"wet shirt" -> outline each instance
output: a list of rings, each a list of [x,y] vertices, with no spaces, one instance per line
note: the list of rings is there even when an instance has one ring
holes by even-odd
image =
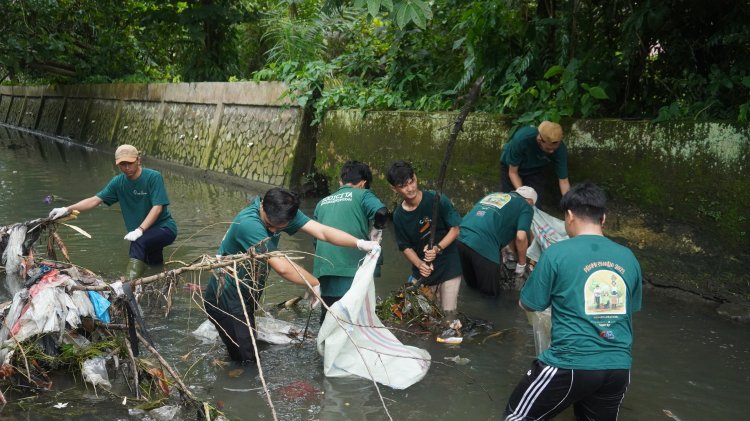
[[[169,201],[162,176],[158,171],[142,168],[141,175],[135,180],[129,180],[125,174],[120,174],[112,178],[108,184],[101,191],[96,194],[108,207],[119,201],[127,231],[132,231],[138,228],[150,211],[153,206],[162,205],[163,207],[157,219],[154,223],[153,227],[166,227],[177,235],[177,227],[168,207]]]
[[[518,129],[502,150],[501,159],[501,163],[508,166],[518,166],[518,174],[522,176],[542,171],[545,167],[551,163],[553,164],[558,178],[563,179],[568,178],[567,148],[564,142],[550,155],[546,154],[538,145],[536,139],[539,132],[536,127],[529,126]]]
[[[593,370],[612,369],[629,369],[632,363],[631,350],[633,337],[632,318],[633,313],[640,310],[642,301],[642,277],[639,263],[629,249],[599,235],[580,235],[567,240],[554,244],[547,249],[521,291],[520,299],[525,306],[538,312],[552,306],[552,331],[551,346],[538,357],[545,364],[561,368]]]
[[[222,255],[229,255],[247,252],[251,248],[257,253],[264,253],[277,250],[281,232],[293,235],[311,219],[298,210],[295,216],[286,228],[275,233],[268,231],[260,216],[261,199],[257,197],[252,204],[240,211],[233,221],[221,242],[217,254]],[[242,314],[242,308],[233,276],[224,275],[224,282],[221,292],[218,291],[218,283],[215,276],[210,277],[204,296],[205,300],[218,305],[222,309],[232,314]],[[268,264],[264,261],[257,261],[253,263],[246,263],[250,268],[242,267],[238,269],[238,277],[245,281],[240,284],[240,288],[247,307],[252,310],[253,298],[259,299],[268,274]],[[250,285],[255,290],[252,295]]]
[[[317,205],[314,211],[314,219],[321,223],[341,230],[359,238],[368,238],[370,221],[374,218],[377,211],[385,206],[370,190],[357,188],[348,185],[342,187],[337,191],[321,200]],[[321,280],[321,293],[325,296],[342,296],[348,291],[358,267],[359,262],[366,254],[355,248],[337,246],[324,241],[317,241],[313,274],[317,277],[335,277]]]
[[[430,230],[432,224],[434,197],[435,193],[431,191],[423,191],[422,200],[414,211],[407,211],[399,204],[393,214],[393,221],[397,242],[400,252],[410,248],[414,250],[420,259],[424,259],[424,247],[429,244]],[[431,275],[423,281],[425,285],[435,285],[458,276],[462,273],[458,252],[454,241],[432,262],[434,269]],[[440,201],[439,217],[437,225],[435,245],[445,236],[451,227],[460,225],[461,218],[448,197],[441,194]],[[418,268],[412,265],[412,276],[416,279],[421,278]]]
[[[529,231],[533,217],[533,208],[520,196],[516,192],[511,193],[491,193],[482,199],[465,215],[461,224],[458,240],[495,264],[500,264],[500,249],[512,241],[516,236],[517,231]]]

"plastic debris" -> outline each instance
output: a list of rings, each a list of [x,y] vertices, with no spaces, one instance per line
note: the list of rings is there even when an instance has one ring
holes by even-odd
[[[106,367],[106,361],[104,357],[96,357],[84,361],[82,371],[84,380],[96,386],[102,386],[106,388],[111,388],[111,384],[108,378]]]

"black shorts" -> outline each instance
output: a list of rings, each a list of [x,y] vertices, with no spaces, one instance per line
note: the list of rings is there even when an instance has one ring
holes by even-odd
[[[573,404],[576,419],[604,421],[617,419],[620,406],[630,382],[630,369],[592,370],[574,370],[558,368],[545,364],[535,359],[530,369],[515,388],[506,406],[504,416],[506,421],[527,420],[546,420],[554,417]]]
[[[485,294],[495,296],[499,295],[502,290],[512,288],[508,282],[513,279],[506,279],[500,265],[486,258],[460,241],[456,241],[465,282],[470,287],[478,290]],[[500,250],[498,250],[498,257],[500,254]]]
[[[205,309],[211,321],[215,326],[222,340],[226,347],[231,359],[241,364],[254,364],[256,360],[255,355],[256,350],[249,330],[244,321],[245,319],[244,315],[230,315],[206,300],[205,305]],[[254,309],[248,307],[248,316],[257,341],[257,332],[255,325]]]
[[[174,242],[176,234],[166,227],[154,227],[143,232],[143,235],[135,241],[131,242],[129,253],[129,257],[142,261],[149,265],[157,265],[163,263],[163,249]]]

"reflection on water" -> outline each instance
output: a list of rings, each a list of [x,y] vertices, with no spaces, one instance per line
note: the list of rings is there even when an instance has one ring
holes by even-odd
[[[632,384],[624,401],[621,420],[666,419],[665,409],[684,421],[710,419],[745,419],[750,407],[745,395],[750,379],[750,336],[746,327],[719,319],[706,307],[670,301],[647,293],[643,312],[635,316],[635,339]],[[516,294],[491,299],[463,288],[459,300],[460,310],[493,323],[496,329],[509,329],[506,335],[489,339],[477,338],[460,345],[439,345],[429,338],[396,332],[403,342],[428,349],[434,362],[425,379],[404,391],[379,388],[393,419],[499,419],[509,394],[533,359],[534,346],[530,328],[516,304]],[[50,209],[96,194],[117,171],[110,154],[0,128],[0,226],[48,215]],[[234,419],[272,419],[271,413],[256,368],[250,367],[238,374],[233,366],[222,366],[225,356],[222,345],[203,345],[189,334],[205,319],[187,290],[180,288],[175,296],[172,313],[165,319],[161,302],[144,303],[147,323],[161,353],[182,373],[194,394],[220,407]],[[388,420],[372,382],[356,378],[325,378],[314,342],[308,341],[299,346],[261,346],[264,375],[280,420]],[[204,253],[213,254],[230,221],[252,196],[263,192],[207,182],[146,160],[146,164],[163,172],[171,201],[171,209],[179,227],[179,237],[164,253],[173,261],[189,261]],[[90,240],[63,226],[58,230],[69,248],[72,260],[111,279],[118,277],[127,260],[127,243],[119,205],[91,210],[72,222],[93,235]],[[33,399],[36,406],[11,402],[2,413],[10,418],[63,419],[72,416],[82,419],[143,419],[143,413],[129,413],[120,400],[94,391],[79,383],[60,379],[56,391]],[[376,280],[376,290],[381,297],[397,287],[408,275],[407,264],[397,250],[392,231],[386,231],[383,247],[384,258],[383,277]],[[301,294],[301,289],[271,276],[264,299],[270,305]],[[301,233],[294,237],[282,236],[281,248],[313,252],[311,239]],[[309,319],[306,309],[278,311],[277,317],[305,326]],[[70,402],[67,417],[50,408],[58,401]],[[471,360],[460,367],[446,359],[458,356]],[[318,314],[311,315],[309,328],[318,331]],[[316,201],[306,200],[303,209],[310,213]],[[54,199],[48,204],[43,200],[49,195]],[[311,258],[302,263],[310,268]],[[559,419],[571,419],[570,412]]]

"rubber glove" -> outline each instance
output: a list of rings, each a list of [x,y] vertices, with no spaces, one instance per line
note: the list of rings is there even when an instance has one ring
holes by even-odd
[[[308,289],[306,291],[303,298],[309,301],[311,306],[313,309],[319,306],[321,302],[320,298],[321,292],[320,285],[317,285],[312,288],[312,290]]]
[[[371,241],[375,241],[379,243],[382,241],[383,235],[383,231],[382,229],[372,228],[370,231],[369,237]]]
[[[369,241],[362,239],[358,239],[357,242],[357,248],[362,251],[369,252],[367,253],[374,252],[382,250],[378,242],[374,241]]]
[[[143,231],[139,228],[136,228],[136,229],[132,231],[125,235],[124,239],[130,241],[135,241],[143,235]]]
[[[54,220],[65,216],[69,214],[69,209],[66,207],[58,207],[60,208],[55,208],[51,210],[48,216],[50,220],[51,219]]]
[[[517,276],[522,276],[524,273],[527,266],[526,264],[518,264],[517,262],[514,273]]]

